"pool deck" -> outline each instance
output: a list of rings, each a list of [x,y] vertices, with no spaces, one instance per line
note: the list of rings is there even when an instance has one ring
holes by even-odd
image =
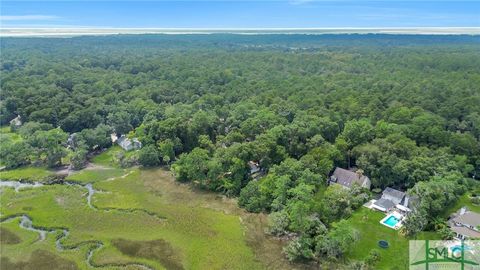
[[[373,205],[376,201],[377,200],[373,199],[369,201],[362,205],[365,207],[373,210],[374,210]]]

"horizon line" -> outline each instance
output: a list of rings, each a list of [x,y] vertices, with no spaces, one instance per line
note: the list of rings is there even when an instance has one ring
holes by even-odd
[[[0,37],[63,37],[86,36],[112,35],[129,34],[175,34],[179,35],[184,34],[231,34],[248,35],[271,34],[307,34],[311,35],[334,34],[374,34],[437,35],[480,35],[480,27],[474,26],[467,26],[463,27],[320,27],[298,28],[293,27],[285,28],[168,28],[146,27],[142,28],[116,27],[6,27],[0,28]]]
[[[100,30],[105,29],[117,29],[140,30],[146,29],[159,30],[330,30],[357,29],[361,30],[380,29],[461,29],[465,28],[470,29],[480,29],[480,26],[412,26],[404,27],[400,26],[390,27],[113,27],[91,26],[70,26],[68,27],[0,27],[0,30],[17,29],[86,29],[96,29]]]

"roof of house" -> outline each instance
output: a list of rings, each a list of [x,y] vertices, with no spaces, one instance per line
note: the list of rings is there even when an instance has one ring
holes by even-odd
[[[453,232],[466,236],[470,238],[480,238],[480,232],[475,231],[469,228],[461,226],[452,226],[451,229]]]
[[[114,133],[113,133],[110,135],[112,143],[115,143],[118,139],[117,135]]]
[[[385,209],[386,210],[390,209],[395,206],[395,203],[390,200],[382,198],[378,199],[380,200],[375,201],[375,203],[374,204],[380,207]]]
[[[405,197],[405,193],[401,191],[388,187],[383,191],[383,195],[388,196],[390,196],[398,199],[401,200]]]
[[[18,126],[22,125],[21,117],[19,114],[18,116],[11,120],[10,123],[10,124]]]
[[[248,165],[250,168],[250,173],[252,174],[260,171],[260,168],[258,162],[253,161],[249,161],[248,164]]]
[[[362,185],[367,178],[368,180],[368,177],[342,168],[337,167],[334,172],[332,176],[335,177],[337,183],[347,187],[350,187],[355,183],[359,184],[357,185]]]
[[[410,195],[406,194],[402,202],[401,203],[402,206],[407,207],[411,209],[416,208],[419,202],[419,197],[415,195]]]
[[[469,211],[465,209],[464,210],[460,209],[453,218],[452,218],[454,222],[462,224],[466,224],[475,227],[480,226],[480,214],[475,212]]]

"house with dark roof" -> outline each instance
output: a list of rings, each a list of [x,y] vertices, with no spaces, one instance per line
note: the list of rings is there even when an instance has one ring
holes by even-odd
[[[465,207],[463,207],[455,213],[451,215],[450,220],[449,218],[448,224],[450,228],[455,234],[456,238],[461,240],[470,239],[480,239],[480,214],[469,210]]]
[[[375,209],[384,212],[388,212],[394,208],[403,212],[410,212],[414,205],[417,200],[416,198],[408,195],[404,192],[388,187],[383,191],[381,198],[374,202],[371,206]]]
[[[371,181],[370,180],[367,176],[363,175],[363,171],[359,170],[355,172],[341,168],[337,167],[332,174],[329,179],[329,184],[337,184],[342,186],[345,188],[350,188],[355,184],[359,185],[361,187],[368,189],[370,189],[371,185]]]

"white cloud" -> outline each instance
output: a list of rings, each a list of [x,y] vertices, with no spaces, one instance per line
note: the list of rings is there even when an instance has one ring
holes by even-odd
[[[0,15],[0,20],[3,21],[23,21],[42,20],[54,20],[59,18],[61,17],[46,15]]]

